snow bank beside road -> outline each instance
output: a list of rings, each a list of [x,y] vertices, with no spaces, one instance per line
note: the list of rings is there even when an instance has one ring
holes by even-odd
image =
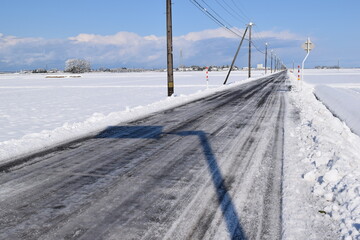
[[[330,87],[325,85],[320,85],[315,87],[315,93],[318,98],[336,115],[341,119],[345,121],[346,123],[354,132],[360,136],[360,93],[357,92],[351,89]]]
[[[360,238],[360,152],[360,137],[353,133],[342,121],[335,117],[321,102],[317,101],[313,93],[313,88],[304,83],[302,91],[292,91],[289,95],[288,118],[285,126],[287,139],[285,144],[284,189],[284,239],[337,239],[341,237],[345,239],[355,239]],[[290,77],[295,85],[296,78],[290,73]],[[338,236],[334,235],[333,231],[337,232]]]

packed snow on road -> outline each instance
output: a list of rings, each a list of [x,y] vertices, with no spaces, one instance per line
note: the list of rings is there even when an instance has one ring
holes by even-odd
[[[325,238],[332,236],[347,239],[360,238],[360,185],[358,180],[360,176],[359,164],[360,160],[360,121],[359,116],[360,76],[360,70],[309,70],[305,75],[305,83],[299,83],[293,74],[289,72],[289,80],[293,88],[287,95],[285,130],[285,155],[283,175],[283,239],[318,239],[320,235]],[[155,112],[172,108],[261,77],[264,72],[255,72],[253,79],[246,80],[247,72],[234,72],[228,86],[221,86],[227,72],[210,72],[208,85],[206,81],[205,72],[183,72],[175,74],[175,96],[170,98],[166,97],[166,73],[148,73],[90,74],[83,74],[79,77],[73,78],[70,74],[64,78],[48,78],[44,75],[4,74],[0,75],[0,166],[16,157],[92,133],[117,124],[141,118]]]

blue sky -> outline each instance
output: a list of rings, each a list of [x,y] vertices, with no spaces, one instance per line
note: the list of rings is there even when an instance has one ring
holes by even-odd
[[[166,61],[165,32],[165,0],[50,0],[2,0],[0,12],[0,71],[40,68],[63,68],[66,60],[70,58],[83,58],[92,62],[93,67],[165,67]],[[336,65],[339,59],[342,67],[360,67],[360,32],[358,31],[359,19],[360,0],[312,0],[294,1],[276,0],[271,2],[264,0],[196,0],[205,7],[230,28],[241,34],[246,24],[250,21],[255,23],[253,38],[256,46],[263,51],[265,42],[269,42],[269,47],[291,68],[293,60],[297,66],[306,53],[299,47],[309,36],[316,45],[307,62],[309,67],[320,65]],[[230,64],[240,38],[225,30],[211,20],[188,0],[173,0],[174,65],[178,65],[180,61],[179,52],[183,52],[183,63],[187,65],[217,65]],[[246,66],[246,47],[240,53],[237,65]],[[254,65],[263,61],[263,54],[254,50]]]

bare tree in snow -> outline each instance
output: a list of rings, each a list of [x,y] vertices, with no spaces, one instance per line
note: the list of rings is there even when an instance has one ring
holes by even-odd
[[[81,73],[88,72],[91,70],[91,66],[90,62],[83,59],[68,59],[65,63],[65,72],[77,73]]]

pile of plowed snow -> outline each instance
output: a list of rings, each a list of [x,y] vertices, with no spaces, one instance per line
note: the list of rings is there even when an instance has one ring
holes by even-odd
[[[360,237],[360,143],[360,137],[352,132],[344,122],[333,115],[326,106],[315,98],[312,87],[306,84],[299,86],[294,76],[289,74],[295,89],[289,94],[288,117],[286,122],[285,169],[284,193],[285,203],[285,232],[290,236],[298,236],[298,232],[308,239],[337,239],[341,237],[345,239],[356,239]],[[340,236],[331,236],[331,230],[336,230]]]

